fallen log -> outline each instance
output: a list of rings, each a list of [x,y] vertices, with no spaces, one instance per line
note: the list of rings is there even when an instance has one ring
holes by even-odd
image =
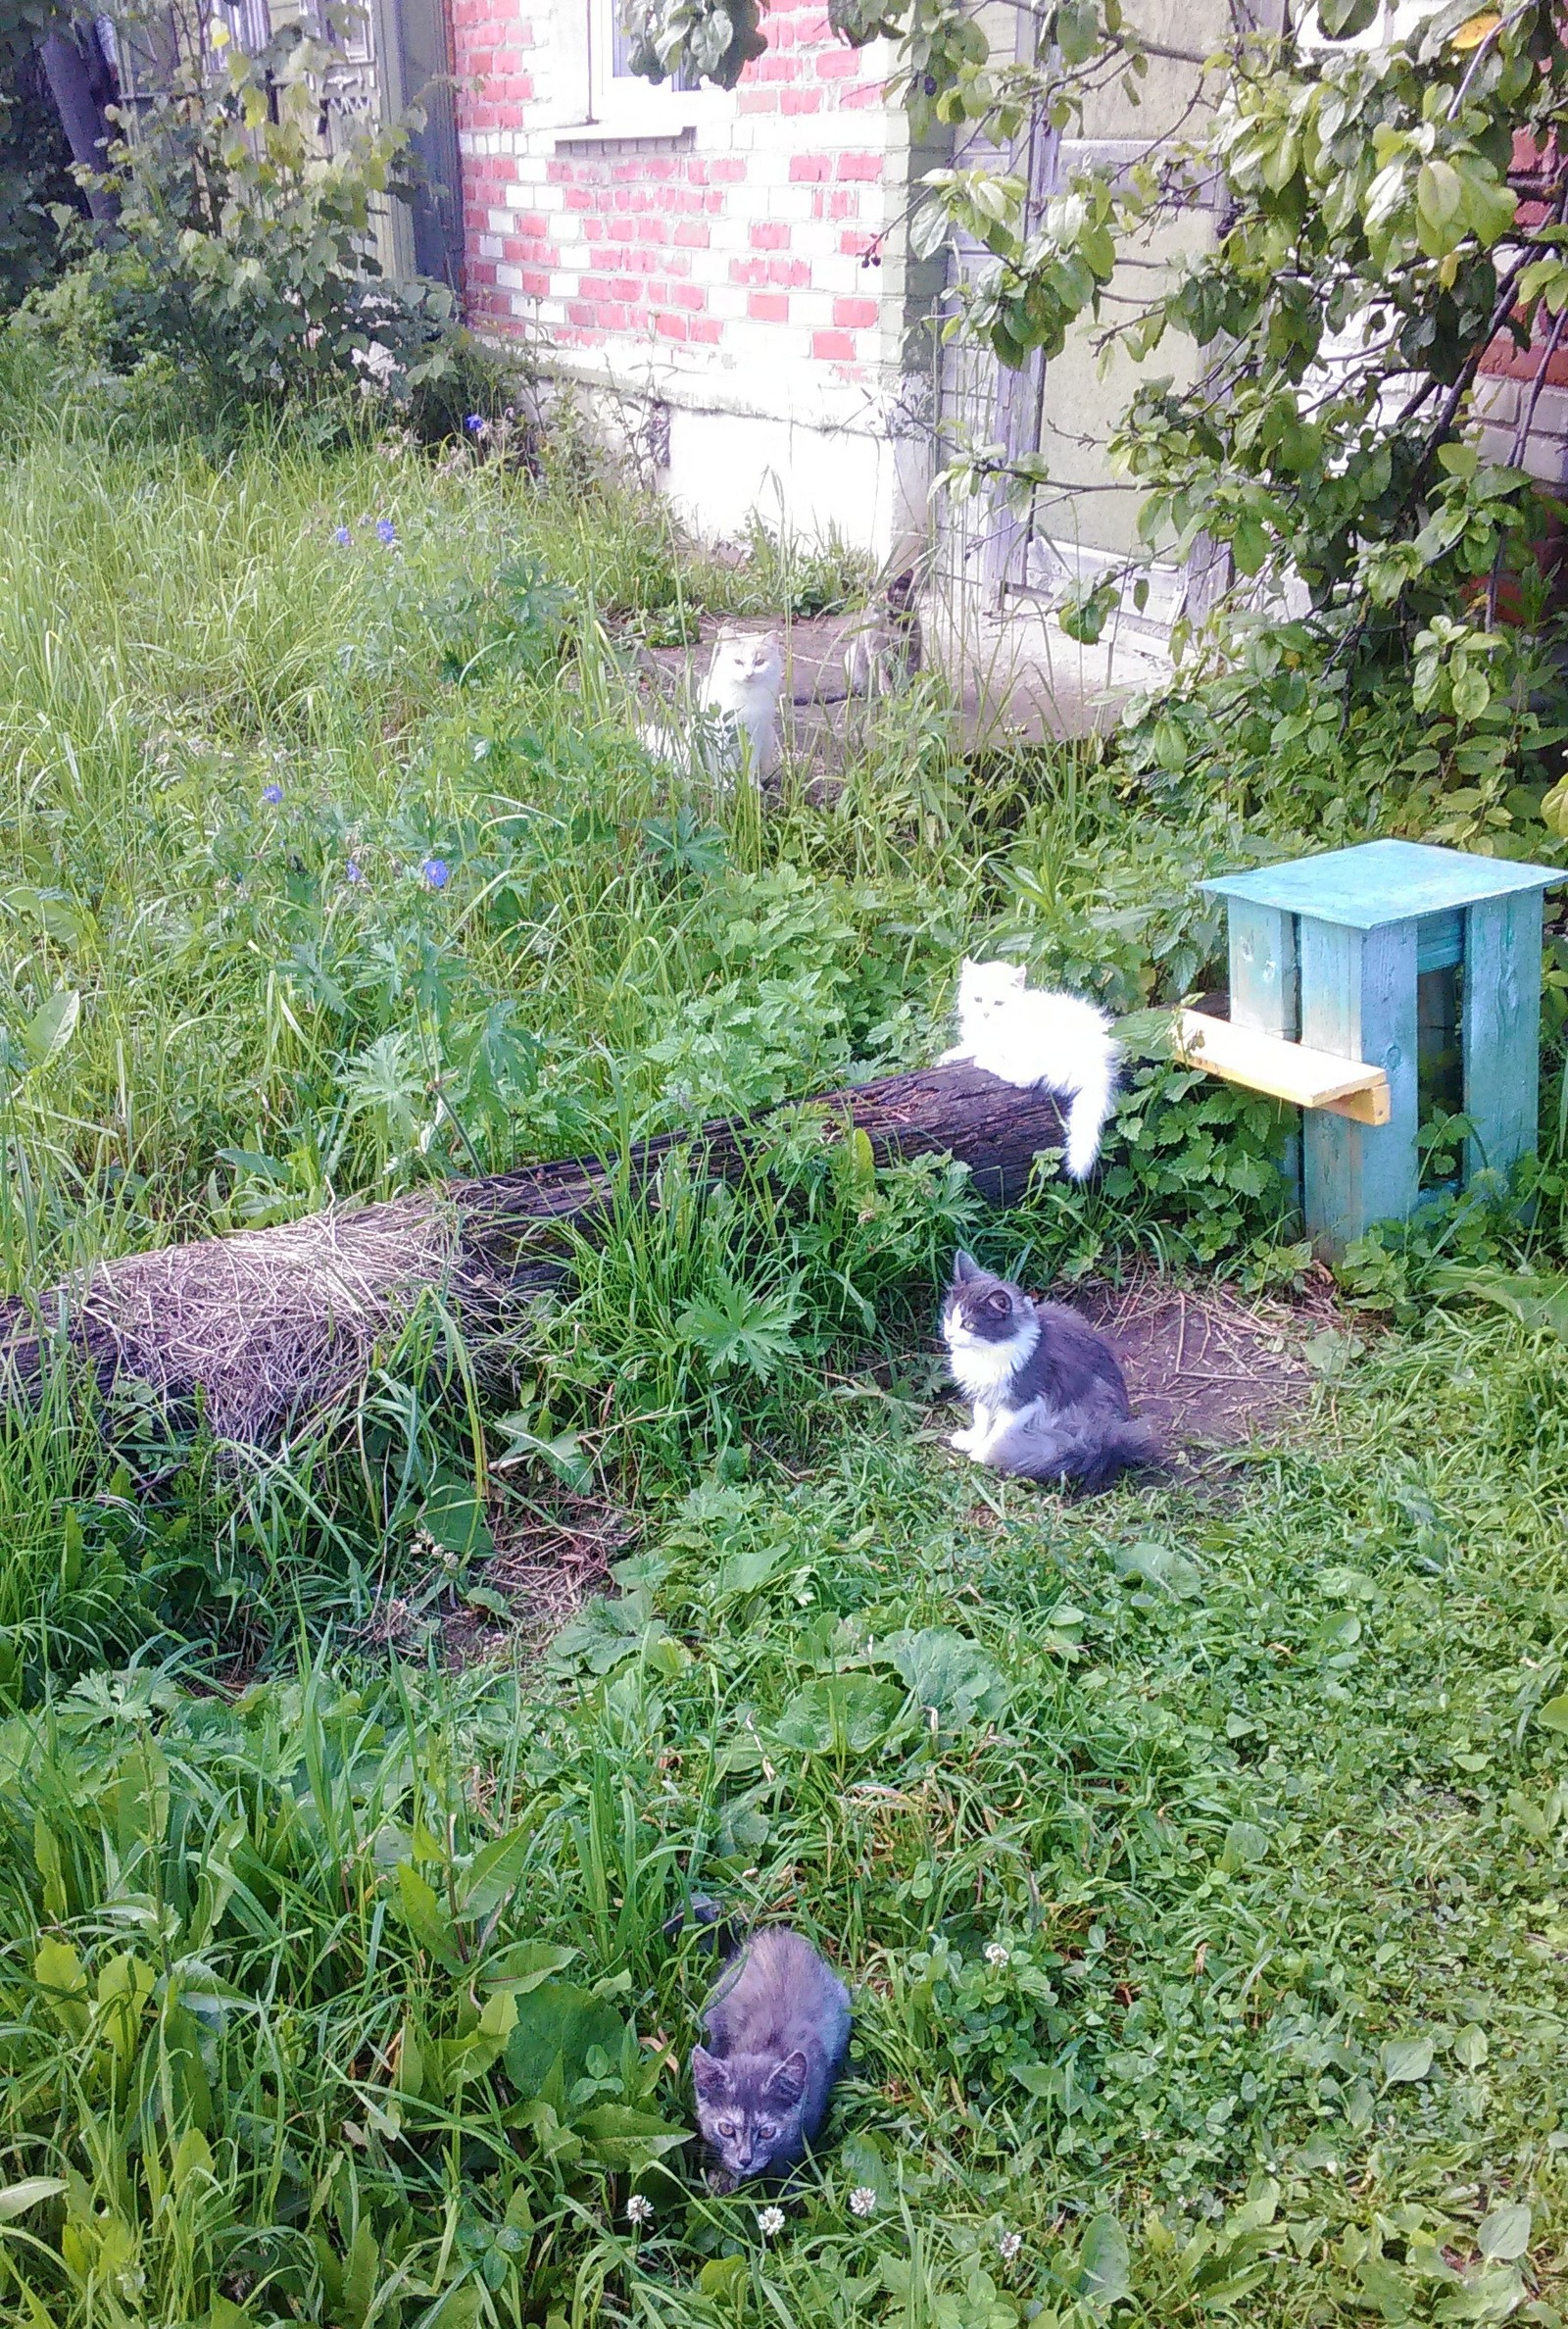
[[[518,1301],[561,1281],[564,1224],[589,1230],[624,1186],[643,1196],[672,1149],[691,1151],[709,1182],[736,1178],[791,1119],[813,1118],[829,1141],[852,1128],[865,1133],[877,1163],[946,1153],[968,1165],[979,1193],[996,1201],[1021,1194],[1036,1155],[1063,1144],[1062,1118],[1048,1093],[1012,1086],[968,1065],[951,1064],[848,1088],[757,1119],[725,1119],[639,1143],[622,1159],[567,1159],[445,1184],[373,1205],[341,1205],[298,1221],[100,1263],[32,1303],[13,1298],[0,1315],[0,1357],[12,1386],[36,1387],[54,1352],[79,1354],[106,1389],[123,1374],[141,1381],[173,1406],[197,1401],[219,1439],[256,1448],[275,1440],[291,1418],[319,1416],[360,1388],[375,1348],[397,1334],[433,1294],[481,1340],[510,1315],[514,1332]]]

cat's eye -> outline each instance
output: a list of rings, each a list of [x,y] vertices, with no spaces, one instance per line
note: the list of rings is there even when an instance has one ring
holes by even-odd
[[[778,2130],[775,2124],[759,2122],[756,2128],[757,2135],[761,2142],[771,2142],[776,2138]]]
[[[733,2139],[737,2131],[736,2123],[729,2120],[717,2122],[717,2133],[726,2140]]]

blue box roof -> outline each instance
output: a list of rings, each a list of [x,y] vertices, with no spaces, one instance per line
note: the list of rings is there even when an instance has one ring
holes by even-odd
[[[1336,924],[1364,930],[1568,881],[1568,870],[1515,863],[1429,845],[1390,839],[1375,841],[1313,857],[1279,863],[1200,882],[1201,889]]]

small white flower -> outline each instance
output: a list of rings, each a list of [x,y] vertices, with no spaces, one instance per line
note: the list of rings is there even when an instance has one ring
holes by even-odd
[[[877,2196],[873,2188],[861,2186],[854,2189],[849,2196],[849,2205],[851,2213],[858,2218],[869,2218],[877,2207]]]
[[[652,2201],[645,2194],[635,2193],[627,2200],[625,2212],[628,2222],[640,2226],[652,2221],[655,2212]]]
[[[988,1964],[999,1971],[1006,1966],[1010,1960],[1010,1952],[998,1941],[987,1945],[984,1951],[984,1956]]]
[[[1022,2235],[1015,2230],[1001,2233],[998,2243],[999,2251],[1003,2261],[1009,2264],[1016,2259],[1022,2250]]]
[[[783,2209],[774,2204],[760,2209],[758,2220],[759,2230],[764,2238],[773,2237],[783,2231],[786,2221]]]

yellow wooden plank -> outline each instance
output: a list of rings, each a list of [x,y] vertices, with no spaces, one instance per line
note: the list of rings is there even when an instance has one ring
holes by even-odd
[[[1173,1050],[1189,1065],[1302,1108],[1321,1109],[1375,1126],[1390,1121],[1391,1096],[1388,1076],[1382,1068],[1343,1058],[1190,1010],[1178,1013]]]

